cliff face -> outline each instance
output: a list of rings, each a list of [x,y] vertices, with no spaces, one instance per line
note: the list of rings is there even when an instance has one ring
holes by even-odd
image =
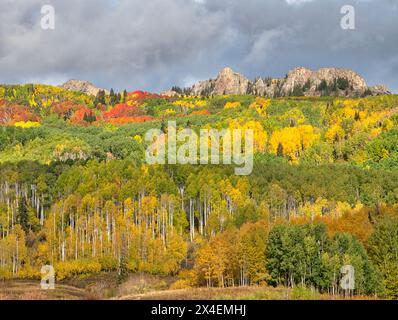
[[[234,94],[246,94],[249,83],[248,79],[238,73],[236,73],[230,68],[224,68],[218,75],[216,79],[213,79],[199,82],[192,87],[192,95],[200,95],[208,93],[213,95]]]
[[[91,95],[96,96],[97,94],[100,90],[104,90],[106,94],[109,94],[109,91],[99,88],[95,86],[91,83],[87,81],[79,80],[70,80],[68,81],[59,87],[72,91],[78,91]]]
[[[269,97],[288,96],[319,96],[326,95],[350,97],[369,95],[374,95],[391,94],[385,86],[381,85],[373,87],[369,87],[361,76],[349,69],[327,68],[323,68],[316,71],[301,67],[299,67],[289,71],[286,77],[281,79],[259,78],[253,81],[249,80],[241,74],[235,72],[230,68],[226,68],[221,71],[216,78],[204,81],[200,81],[187,90],[192,96],[202,96],[232,94],[252,94]]]

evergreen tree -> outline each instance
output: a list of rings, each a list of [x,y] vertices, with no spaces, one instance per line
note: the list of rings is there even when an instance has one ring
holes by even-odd
[[[25,232],[29,230],[29,214],[25,199],[21,197],[18,203],[17,220]]]
[[[124,103],[127,101],[128,94],[126,89],[123,91],[122,100],[121,102]]]
[[[106,105],[105,92],[104,90],[99,90],[96,96],[94,101],[94,105],[97,106],[99,104]]]

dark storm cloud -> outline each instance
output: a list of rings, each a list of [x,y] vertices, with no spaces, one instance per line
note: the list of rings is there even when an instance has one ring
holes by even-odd
[[[247,0],[92,0],[0,0],[0,82],[7,83],[42,82],[57,84],[71,78],[86,79],[106,88],[129,89],[163,90],[174,84],[187,85],[197,80],[212,77],[224,66],[229,66],[250,77],[263,76],[283,76],[291,67],[302,66],[313,68],[331,66],[351,68],[363,75],[370,84],[385,83],[394,91],[398,91],[398,44],[398,6],[394,0],[328,0]],[[52,4],[56,11],[56,27],[53,32],[40,29],[40,9],[43,4]],[[340,8],[347,3],[356,7],[356,30],[345,31],[340,28]]]

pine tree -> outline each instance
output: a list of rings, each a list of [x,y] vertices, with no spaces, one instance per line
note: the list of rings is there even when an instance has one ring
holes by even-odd
[[[19,200],[18,207],[18,222],[22,227],[25,232],[29,229],[29,216],[28,209],[26,205],[26,202],[24,198],[22,198]]]
[[[120,99],[118,99],[118,95],[115,94],[113,88],[110,91],[110,105],[114,106],[114,105],[118,103]]]
[[[105,95],[105,91],[103,90],[99,90],[94,101],[94,106],[97,106],[99,104],[105,105],[106,104]]]
[[[128,94],[126,89],[123,91],[122,100],[121,102],[124,103],[128,100],[127,99]]]

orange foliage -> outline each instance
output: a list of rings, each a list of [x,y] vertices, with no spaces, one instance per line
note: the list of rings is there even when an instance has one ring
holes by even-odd
[[[122,124],[135,123],[139,123],[151,121],[154,119],[150,116],[137,116],[135,117],[128,117],[112,118],[108,120],[109,123],[114,124]]]
[[[62,102],[59,102],[53,105],[52,108],[52,112],[56,114],[60,117],[63,117],[71,114],[72,112],[85,107],[78,105],[75,104],[71,101],[66,101]]]
[[[135,105],[121,104],[117,104],[109,111],[104,113],[104,118],[107,119],[115,118],[130,117],[134,117],[143,115],[143,112]]]
[[[205,110],[201,110],[192,112],[191,115],[202,115],[204,116],[211,115],[211,114],[206,108]]]
[[[139,91],[139,90],[137,91],[129,92],[127,96],[129,101],[133,100],[136,101],[141,102],[145,99],[152,98],[166,98],[163,96],[144,91]]]
[[[353,211],[345,212],[342,216],[338,218],[334,218],[331,216],[325,216],[321,220],[327,224],[329,233],[333,235],[338,232],[345,232],[353,234],[355,236],[367,247],[368,240],[374,229],[372,224],[369,218],[369,211],[364,208],[358,211]]]
[[[171,98],[169,97],[163,96],[155,93],[151,93],[146,91],[142,91],[138,90],[138,91],[129,92],[127,95],[127,100],[129,105],[130,104],[133,102],[134,102],[140,105],[146,100],[144,99],[164,99],[166,100]]]
[[[343,213],[340,217],[332,215],[316,216],[313,220],[309,217],[299,216],[291,218],[290,222],[294,224],[300,224],[298,225],[317,223],[322,223],[326,224],[328,229],[328,233],[332,236],[338,232],[349,233],[355,236],[362,242],[365,247],[367,247],[369,237],[373,233],[374,229],[373,225],[369,218],[370,217],[370,213],[368,209],[363,208],[359,210],[350,210]]]
[[[90,115],[94,116],[93,110],[90,109],[86,107],[82,107],[76,111],[70,119],[70,122],[74,124],[88,125],[89,124],[88,122],[84,120],[85,116]]]
[[[32,112],[32,111],[29,107],[15,104],[10,104],[3,100],[0,100],[0,124],[4,125],[5,124],[12,124],[16,122],[28,122],[26,121],[38,122],[40,121],[40,117]]]

